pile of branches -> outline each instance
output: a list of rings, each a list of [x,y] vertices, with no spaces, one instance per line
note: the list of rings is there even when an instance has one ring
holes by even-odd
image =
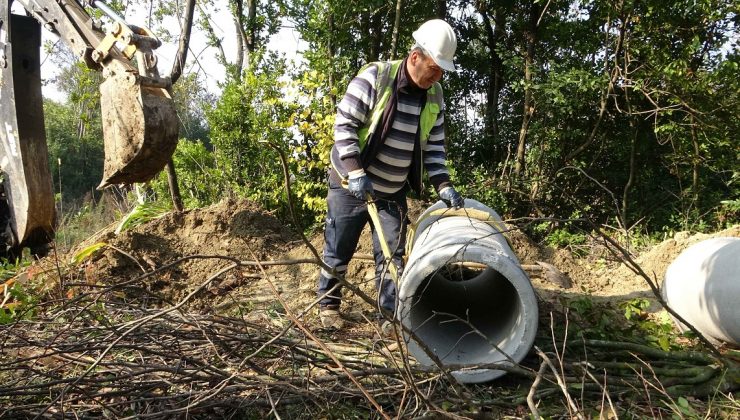
[[[382,342],[358,342],[351,346],[332,345],[306,336],[279,315],[270,322],[256,323],[242,318],[151,309],[117,299],[103,299],[100,295],[90,294],[50,310],[46,315],[4,326],[0,331],[0,407],[0,417],[98,418],[103,415],[113,418],[169,418],[181,415],[224,416],[237,413],[267,413],[279,407],[298,405],[311,411],[329,411],[334,402],[345,399],[359,400],[392,401],[407,391],[403,372],[388,353],[384,356],[379,350]]]
[[[310,418],[326,414],[386,418],[405,418],[432,414],[453,417],[531,413],[536,419],[543,413],[588,417],[586,410],[624,412],[626,404],[649,411],[658,399],[672,403],[676,395],[703,395],[734,390],[738,383],[738,368],[702,352],[665,352],[639,344],[579,339],[568,343],[544,335],[538,339],[533,356],[520,365],[507,363],[472,367],[420,367],[405,351],[404,343],[372,338],[345,340],[340,344],[330,342],[333,335],[308,327],[304,313],[276,312],[259,322],[252,317],[189,313],[184,304],[203,289],[199,288],[175,305],[153,308],[125,297],[148,292],[130,282],[125,293],[115,286],[89,291],[69,300],[52,301],[33,308],[36,316],[0,326],[0,418],[170,418],[180,416],[203,418],[238,416]],[[508,371],[505,381],[487,385],[463,386],[455,381],[449,370],[461,368],[493,368]]]

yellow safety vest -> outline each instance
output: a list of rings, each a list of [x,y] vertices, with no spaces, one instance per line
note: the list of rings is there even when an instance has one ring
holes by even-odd
[[[358,130],[360,150],[363,150],[368,141],[372,136],[382,118],[386,104],[391,96],[393,87],[393,82],[397,75],[402,59],[389,62],[374,62],[366,65],[360,70],[360,74],[370,66],[375,64],[378,68],[378,74],[375,85],[376,95],[377,100],[370,116],[364,127]],[[440,112],[444,108],[442,89],[440,83],[436,82],[427,90],[427,98],[426,103],[420,115],[420,140],[422,147],[427,143],[430,134]]]

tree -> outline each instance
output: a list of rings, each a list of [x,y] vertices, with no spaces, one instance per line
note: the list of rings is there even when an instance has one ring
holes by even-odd
[[[49,162],[55,192],[63,192],[62,199],[68,202],[80,201],[85,195],[92,194],[102,178],[103,170],[103,137],[100,122],[100,98],[99,87],[101,80],[101,73],[88,69],[64,44],[58,43],[49,50],[51,62],[61,68],[55,80],[57,86],[67,99],[66,103],[59,103],[49,100],[44,101],[45,127],[49,152]]]
[[[245,72],[241,80],[228,83],[215,107],[207,113],[216,160],[216,164],[222,174],[220,179],[221,187],[227,194],[248,197],[260,203],[267,209],[278,209],[287,214],[286,199],[282,196],[282,164],[272,147],[290,151],[292,118],[297,108],[295,102],[285,96],[286,82],[279,79],[285,71],[285,61],[272,55],[263,59],[254,54],[250,72]]]
[[[58,199],[68,203],[80,201],[84,197],[88,195],[94,195],[96,187],[102,178],[103,158],[102,130],[99,123],[99,119],[94,118],[86,123],[82,123],[78,112],[74,104],[66,105],[45,99],[44,104],[45,125],[49,155],[49,163],[52,176],[54,191],[62,194]]]
[[[255,52],[265,47],[270,37],[278,31],[280,24],[280,13],[276,3],[268,1],[248,0],[246,6],[242,0],[230,0],[226,6],[222,4],[209,4],[210,9],[200,6],[201,17],[198,22],[199,26],[208,36],[210,45],[217,48],[218,52],[219,62],[226,67],[228,76],[238,80],[241,76],[243,71],[252,63],[258,62],[252,56]],[[223,8],[227,10],[233,21],[237,41],[236,56],[234,60],[230,61],[213,29],[212,22],[212,16],[222,13]]]

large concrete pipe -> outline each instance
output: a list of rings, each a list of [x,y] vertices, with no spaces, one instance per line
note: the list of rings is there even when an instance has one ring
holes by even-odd
[[[415,334],[421,345],[408,335],[404,335],[410,353],[423,365],[434,365],[424,348],[434,354],[443,364],[457,366],[452,374],[461,383],[478,383],[492,380],[505,374],[503,370],[475,368],[471,367],[500,362],[507,364],[518,363],[527,355],[534,341],[538,322],[537,300],[530,281],[502,233],[504,226],[496,212],[475,200],[465,199],[465,209],[449,210],[441,200],[425,211],[420,218],[411,242],[412,248],[400,283],[398,316],[403,325]]]
[[[705,240],[691,246],[682,252],[669,266],[666,272],[662,289],[663,296],[670,307],[706,337],[719,341],[740,344],[740,238],[720,237]]]

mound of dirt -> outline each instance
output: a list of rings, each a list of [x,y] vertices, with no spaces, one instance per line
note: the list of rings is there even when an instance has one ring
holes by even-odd
[[[87,283],[117,284],[134,279],[149,271],[155,270],[184,258],[186,260],[143,280],[149,290],[161,294],[166,300],[177,301],[192,290],[205,282],[220,270],[236,261],[270,261],[286,253],[300,242],[300,236],[272,215],[253,203],[242,200],[226,200],[210,207],[185,211],[181,213],[170,213],[117,235],[110,232],[98,239],[110,245],[84,269]],[[221,294],[224,290],[238,288],[260,276],[258,267],[254,266],[231,271],[215,279],[209,287],[212,296],[201,301],[202,306],[211,306],[212,297]]]
[[[618,261],[604,249],[598,252],[593,252],[588,256],[580,258],[564,249],[550,250],[543,252],[551,255],[546,260],[568,275],[572,279],[576,293],[586,293],[593,296],[606,297],[615,300],[625,300],[638,297],[652,297],[652,292],[645,280],[620,261]],[[672,238],[667,239],[635,256],[634,260],[651,279],[659,286],[668,267],[682,251],[694,244],[703,240],[715,237],[740,237],[740,224],[728,229],[710,234],[690,234],[686,232],[679,232]],[[546,284],[542,284],[543,288],[551,288]]]

